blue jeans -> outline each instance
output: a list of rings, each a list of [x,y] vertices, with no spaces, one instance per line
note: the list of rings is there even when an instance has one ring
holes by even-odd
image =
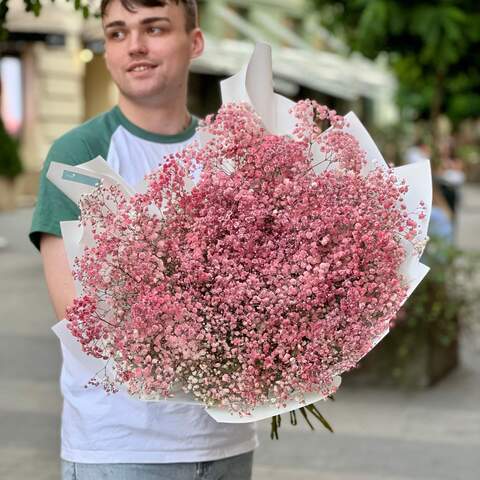
[[[244,454],[215,461],[192,463],[152,464],[92,464],[74,463],[62,460],[62,480],[250,480],[252,471],[253,451]]]

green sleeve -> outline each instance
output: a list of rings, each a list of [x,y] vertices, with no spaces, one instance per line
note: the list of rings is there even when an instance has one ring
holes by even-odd
[[[76,165],[87,162],[93,158],[87,143],[74,132],[70,132],[62,137],[53,144],[44,163],[40,179],[39,192],[36,205],[33,216],[29,237],[31,241],[38,250],[40,250],[40,241],[42,233],[45,233],[61,237],[60,222],[78,219],[80,212],[76,204],[52,183],[48,180],[46,176],[49,166],[52,161],[63,163],[71,165]]]

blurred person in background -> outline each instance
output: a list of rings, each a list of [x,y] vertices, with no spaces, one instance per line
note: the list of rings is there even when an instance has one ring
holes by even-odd
[[[465,182],[465,175],[462,161],[456,155],[454,138],[450,136],[440,148],[440,167],[435,173],[435,177],[440,189],[444,196],[446,201],[452,212],[452,220],[455,225],[456,215],[461,198],[461,188]]]
[[[454,141],[452,136],[443,142],[439,149],[439,167],[433,172],[434,182],[434,196],[437,208],[444,212],[448,209],[449,213],[448,216],[454,228],[461,192],[460,190],[465,181],[462,162],[455,156]],[[418,135],[414,144],[405,151],[404,160],[404,164],[412,164],[431,159],[431,147]],[[440,199],[443,195],[443,200]]]
[[[445,254],[445,248],[452,246],[454,240],[453,217],[452,212],[437,182],[434,180],[432,186],[432,204],[430,220],[428,227],[428,233],[429,241],[422,255],[421,260],[424,264],[436,269],[444,265],[446,259]]]
[[[412,146],[406,149],[404,160],[404,164],[411,164],[430,159],[431,153],[430,147],[419,137],[418,137]]]
[[[438,238],[450,244],[453,242],[454,235],[453,234],[453,213],[442,192],[440,185],[435,181],[433,182],[432,199],[432,207],[430,221],[428,229],[428,236]]]

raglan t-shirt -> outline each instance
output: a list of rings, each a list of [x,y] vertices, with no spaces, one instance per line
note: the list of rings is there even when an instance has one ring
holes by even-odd
[[[132,398],[125,393],[107,394],[101,386],[87,388],[78,380],[80,366],[67,350],[62,348],[63,362],[60,381],[63,400],[61,439],[61,457],[65,460],[82,463],[169,463],[210,461],[237,455],[253,450],[258,443],[254,424],[227,424],[217,423],[207,414],[202,406],[163,402],[145,402]],[[61,236],[59,221],[78,219],[79,208],[45,177],[51,161],[74,165],[84,163],[100,155],[105,159],[111,168],[123,177],[133,187],[161,164],[166,155],[178,151],[191,142],[196,136],[197,119],[193,118],[188,128],[179,134],[167,136],[155,134],[144,130],[131,123],[118,108],[118,106],[78,127],[61,137],[52,145],[42,170],[39,194],[32,222],[30,238],[34,245],[39,248],[41,233]]]

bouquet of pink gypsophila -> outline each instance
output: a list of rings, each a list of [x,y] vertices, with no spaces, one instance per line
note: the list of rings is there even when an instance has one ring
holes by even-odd
[[[364,175],[365,155],[355,137],[344,130],[346,120],[324,106],[309,100],[297,103],[292,111],[298,122],[293,135],[271,135],[254,110],[246,104],[227,104],[203,123],[202,130],[211,138],[203,145],[195,144],[170,157],[159,170],[149,176],[147,191],[129,197],[115,186],[100,186],[81,200],[81,223],[91,230],[95,243],[76,260],[75,278],[82,283],[83,292],[66,314],[70,329],[87,354],[110,361],[109,373],[100,380],[109,392],[124,386],[132,396],[160,399],[171,396],[179,389],[206,405],[246,416],[262,404],[280,408],[293,400],[302,403],[308,393],[320,393],[324,398],[336,392],[338,375],[355,367],[377,339],[385,333],[407,295],[408,286],[399,270],[406,256],[404,242],[415,243],[418,227],[416,219],[425,217],[425,205],[420,203],[416,212],[409,212],[403,198],[409,187],[397,179],[392,169],[377,168]],[[321,161],[314,163],[312,146],[321,151]],[[311,404],[309,410],[316,416],[320,414]]]
[[[77,298],[67,317],[53,328],[65,348],[82,364],[82,381],[103,385],[108,392],[122,390],[142,399],[204,404],[215,421],[241,423],[272,417],[272,434],[276,436],[281,414],[289,411],[291,421],[296,424],[296,409],[308,420],[308,411],[330,428],[313,403],[331,396],[339,385],[341,373],[351,368],[387,333],[391,318],[428,271],[417,259],[425,243],[431,199],[431,177],[428,163],[390,169],[359,120],[351,112],[343,118],[327,108],[309,100],[296,104],[273,92],[270,48],[258,44],[247,66],[221,84],[224,105],[217,115],[207,119],[199,133],[200,142],[172,157],[142,185],[132,188],[99,157],[77,167],[53,162],[46,176],[82,208],[81,222],[60,222],[67,256],[76,280]]]

